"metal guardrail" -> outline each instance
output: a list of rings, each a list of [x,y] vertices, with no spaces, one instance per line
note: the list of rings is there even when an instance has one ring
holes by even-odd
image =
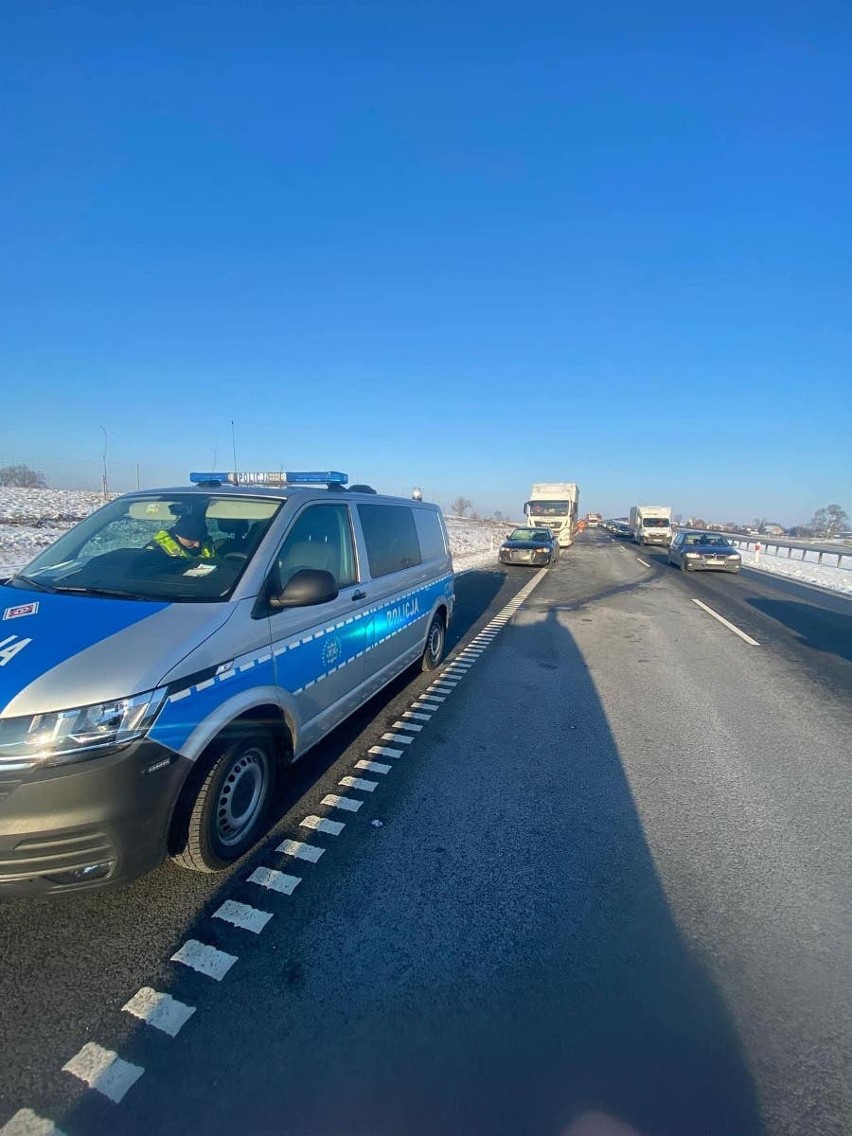
[[[786,559],[794,559],[793,553],[801,552],[801,557],[794,558],[803,562],[824,564],[824,557],[834,558],[834,564],[829,560],[828,565],[852,571],[852,547],[846,545],[830,548],[823,544],[819,545],[786,541],[775,538],[742,536],[727,533],[722,534],[738,547],[751,551],[759,549],[761,553],[773,550],[772,555],[781,556],[782,550],[786,551]],[[816,554],[818,559],[806,561],[808,554]]]

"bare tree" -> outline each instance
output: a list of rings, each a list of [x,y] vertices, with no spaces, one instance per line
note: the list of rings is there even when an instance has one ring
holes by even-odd
[[[0,486],[23,488],[46,488],[46,481],[44,475],[25,464],[21,463],[0,468]]]
[[[458,496],[450,505],[451,514],[460,517],[464,517],[468,509],[472,508],[473,502],[462,496]]]
[[[817,534],[831,538],[849,526],[849,519],[847,513],[838,504],[831,504],[816,511],[810,523],[810,527],[814,529]]]

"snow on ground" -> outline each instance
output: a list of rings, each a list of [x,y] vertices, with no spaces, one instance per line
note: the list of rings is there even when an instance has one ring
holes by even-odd
[[[103,504],[103,495],[94,492],[52,489],[20,489],[0,487],[0,577],[20,569],[76,522],[88,515]],[[797,548],[789,560],[784,549],[779,556],[765,550],[757,557],[753,551],[741,549],[744,566],[776,574],[852,596],[852,557],[843,560],[846,568],[816,563],[818,553],[807,553],[804,562]],[[513,524],[491,520],[476,520],[448,516],[446,520],[456,573],[497,565],[497,547]]]
[[[75,523],[87,516],[104,503],[102,495],[94,492],[51,489],[23,489],[0,487],[0,578],[21,569]],[[456,572],[460,572],[487,566],[496,566],[497,557],[496,549],[511,525],[491,520],[483,521],[446,517]]]
[[[757,553],[741,549],[742,562],[745,567],[756,568],[761,571],[785,577],[852,596],[852,557],[842,561],[849,566],[845,568],[826,564],[817,564],[817,553],[809,553],[805,561],[799,558],[802,553],[794,549],[793,558],[788,559],[784,550],[779,556],[766,552]]]

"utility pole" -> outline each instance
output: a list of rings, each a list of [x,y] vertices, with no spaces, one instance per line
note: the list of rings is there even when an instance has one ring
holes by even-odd
[[[238,480],[238,472],[235,439],[235,434],[234,419],[230,421],[231,427],[232,439],[233,467],[235,484]]]
[[[107,430],[104,426],[100,426],[104,436],[104,443],[102,455],[102,462],[103,466],[102,477],[102,484],[104,501],[108,499],[108,481],[107,462],[108,446],[109,442]]]

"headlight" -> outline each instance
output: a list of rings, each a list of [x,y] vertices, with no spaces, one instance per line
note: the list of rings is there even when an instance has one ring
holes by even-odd
[[[731,561],[741,561],[741,556],[737,553],[730,553],[732,554],[727,554],[727,558]]]
[[[700,558],[701,554],[693,552],[688,552],[684,554],[686,558]]]
[[[0,762],[25,759],[49,765],[62,764],[90,758],[118,748],[144,735],[151,726],[165,699],[166,689],[161,688],[132,697],[88,706],[17,718],[0,719]]]

